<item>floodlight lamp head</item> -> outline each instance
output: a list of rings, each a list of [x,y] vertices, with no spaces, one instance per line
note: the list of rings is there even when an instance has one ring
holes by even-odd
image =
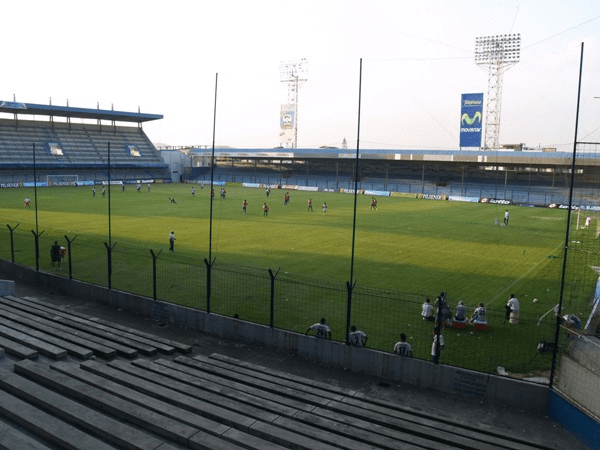
[[[480,65],[498,65],[511,64],[519,62],[520,56],[520,34],[511,34],[507,35],[499,35],[484,37],[477,37],[475,40],[475,62]]]

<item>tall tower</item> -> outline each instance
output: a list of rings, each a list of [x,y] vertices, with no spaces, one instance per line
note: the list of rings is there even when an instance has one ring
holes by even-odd
[[[488,92],[486,102],[486,113],[484,147],[486,149],[498,149],[501,117],[502,92],[503,76],[507,69],[519,62],[520,58],[520,49],[521,39],[520,34],[508,34],[506,35],[501,35],[482,37],[477,37],[475,41],[475,63],[480,66],[488,69]]]
[[[300,87],[307,79],[307,60],[303,57],[300,61],[280,63],[280,81],[287,83],[288,93],[287,103],[281,105],[280,118],[280,146],[286,148],[297,148],[298,100],[298,92]]]

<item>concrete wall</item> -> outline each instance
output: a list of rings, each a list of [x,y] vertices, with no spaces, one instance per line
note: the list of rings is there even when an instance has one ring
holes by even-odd
[[[546,414],[549,390],[546,386],[444,365],[436,365],[428,361],[399,357],[393,354],[365,348],[351,347],[339,342],[320,340],[313,337],[259,325],[228,317],[213,314],[105,288],[43,272],[37,272],[27,267],[0,260],[0,267],[3,272],[22,282],[33,284],[41,288],[119,308],[173,325],[185,327],[226,339],[242,340],[276,350],[291,351],[302,357],[329,365],[398,382],[483,401],[502,404],[540,414]]]

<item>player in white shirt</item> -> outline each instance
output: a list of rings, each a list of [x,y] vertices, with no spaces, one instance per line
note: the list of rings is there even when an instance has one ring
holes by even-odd
[[[422,313],[421,313],[423,320],[428,320],[433,321],[434,319],[434,310],[433,305],[429,302],[431,301],[428,297],[422,305]]]
[[[472,317],[471,322],[482,323],[487,323],[487,321],[486,317],[487,311],[483,304],[484,303],[479,303],[478,307],[474,310]]]
[[[460,300],[456,308],[455,317],[454,316],[454,321],[461,322],[466,322],[466,319],[467,309],[465,305],[463,300]]]
[[[519,311],[520,308],[519,301],[515,296],[514,294],[511,294],[509,299],[505,307],[506,309],[506,320],[513,319],[513,320],[518,319]]]
[[[406,337],[405,333],[401,333],[400,337],[400,341],[395,344],[394,347],[394,354],[401,356],[413,357],[412,356],[412,348],[410,344],[406,342]]]
[[[348,340],[351,345],[359,347],[365,347],[368,336],[362,331],[356,329],[356,326],[352,325],[351,330],[348,336]]]
[[[436,364],[438,364],[441,354],[441,352],[445,345],[444,339],[443,335],[439,334],[439,351],[438,348],[437,349],[438,345],[437,346],[438,340],[438,336],[434,328],[433,334],[433,338],[431,354],[432,356],[431,361],[435,363]]]
[[[307,334],[311,331],[315,331],[315,337],[323,339],[331,339],[331,331],[326,322],[325,318],[322,318],[320,322],[312,325],[308,328],[305,334]]]

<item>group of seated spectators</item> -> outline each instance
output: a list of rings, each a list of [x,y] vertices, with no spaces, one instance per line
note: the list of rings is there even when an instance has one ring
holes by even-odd
[[[448,326],[454,323],[473,323],[487,324],[487,311],[483,303],[480,303],[473,311],[469,320],[467,316],[468,310],[463,300],[459,301],[456,307],[454,315],[448,305],[445,293],[441,293],[437,298],[433,305],[428,297],[422,305],[422,310],[421,315],[424,320],[433,321],[437,321],[439,316],[442,326]]]

